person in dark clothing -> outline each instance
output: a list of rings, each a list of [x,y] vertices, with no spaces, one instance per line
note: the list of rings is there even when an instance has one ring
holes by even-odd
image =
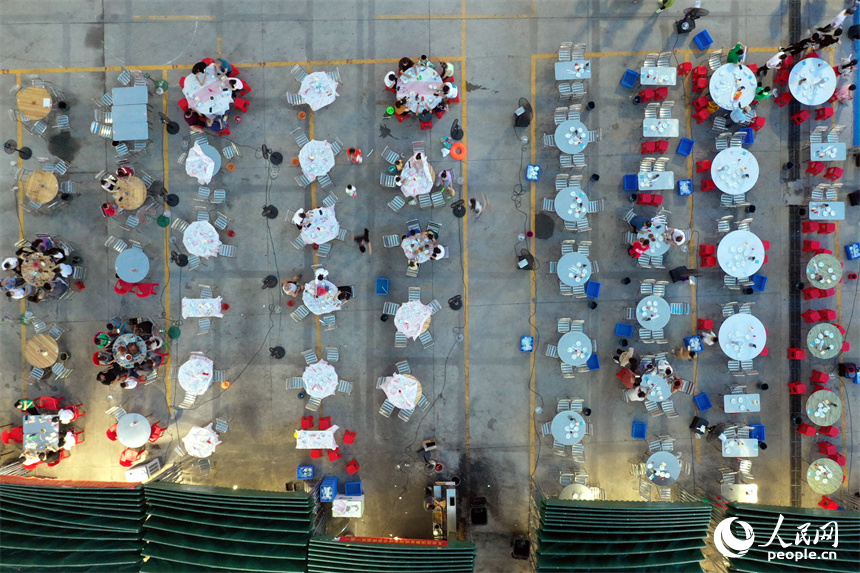
[[[206,123],[204,119],[200,114],[193,110],[189,108],[184,112],[184,118],[187,124],[192,127],[205,127]]]
[[[365,253],[370,246],[369,235],[369,231],[366,227],[362,236],[355,237],[354,239],[358,245],[361,253]]]
[[[26,399],[21,399],[15,402],[14,406],[21,411],[29,415],[38,415],[39,411],[35,404],[32,400]]]

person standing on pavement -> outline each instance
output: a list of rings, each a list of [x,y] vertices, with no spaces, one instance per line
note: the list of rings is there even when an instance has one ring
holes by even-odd
[[[660,0],[660,6],[656,11],[657,14],[659,14],[667,8],[669,8],[673,6],[675,0]]]

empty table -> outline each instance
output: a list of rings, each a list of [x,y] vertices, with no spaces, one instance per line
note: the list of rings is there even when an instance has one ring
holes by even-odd
[[[59,422],[55,420],[56,416],[52,414],[31,416],[27,415],[23,416],[23,424],[24,442],[23,449],[38,452],[46,451],[49,447],[55,450],[58,446],[59,438]]]
[[[129,87],[118,87],[112,89],[112,105],[117,106],[140,104],[146,104],[148,101],[148,91],[146,86],[133,86]]]
[[[715,103],[724,109],[731,110],[751,104],[755,96],[757,85],[756,77],[748,67],[740,64],[725,64],[714,71],[709,82],[709,94]]]
[[[809,220],[845,220],[845,202],[809,202]]]
[[[842,142],[811,143],[810,148],[810,161],[819,161],[823,162],[834,161],[842,161],[846,160],[847,156],[846,144]]]
[[[150,269],[150,262],[147,256],[141,248],[129,248],[118,254],[115,263],[115,271],[118,277],[122,280],[129,283],[137,283],[145,279]]]
[[[593,500],[594,498],[592,491],[589,487],[578,483],[574,483],[563,488],[559,495],[558,499],[563,500]]]
[[[302,81],[299,93],[304,101],[311,109],[315,111],[334,102],[339,93],[336,92],[337,82],[324,72],[314,72],[307,75]]]
[[[28,176],[24,184],[25,195],[34,202],[41,205],[49,202],[55,198],[58,192],[58,181],[55,175],[48,171],[40,170],[32,173]]]
[[[811,285],[821,289],[827,289],[833,287],[841,281],[843,269],[841,263],[835,256],[828,254],[820,254],[811,258],[806,269],[806,277]]]
[[[766,346],[767,336],[763,325],[760,320],[750,314],[738,313],[727,318],[720,327],[718,338],[721,348],[728,357],[737,360],[751,360],[760,354]]]
[[[758,457],[758,440],[754,439],[726,438],[722,444],[722,457]]]
[[[677,79],[677,69],[674,67],[643,67],[640,71],[640,84],[644,86],[649,85],[663,86],[676,85]]]
[[[588,212],[588,198],[585,192],[580,189],[571,187],[560,190],[557,194],[554,201],[554,209],[561,219],[565,221],[576,221],[585,217]]]
[[[586,60],[575,60],[577,61],[555,62],[554,66],[555,80],[559,81],[583,79],[587,79],[591,78],[591,72],[590,61]]]
[[[643,137],[662,138],[671,138],[679,136],[679,119],[673,119],[647,118],[643,120]]]
[[[214,452],[217,445],[221,443],[218,434],[212,427],[212,422],[205,427],[193,426],[189,432],[182,440],[186,450],[191,455],[201,458],[207,458]],[[337,426],[332,427],[337,429]]]
[[[328,449],[333,450],[338,448],[335,438],[335,432],[340,428],[336,424],[325,430],[297,430],[296,435],[297,440],[296,449]]]
[[[587,127],[580,120],[568,120],[563,122],[556,127],[554,139],[558,149],[565,153],[572,154],[580,153],[587,147],[589,136]]]
[[[642,375],[640,386],[643,388],[648,389],[646,397],[650,400],[656,402],[661,402],[671,397],[671,387],[666,378],[655,371]]]
[[[47,116],[52,109],[53,103],[50,92],[45,88],[40,86],[33,86],[20,90],[16,95],[17,109],[22,115],[31,120],[39,120]]]
[[[580,442],[586,433],[586,423],[583,418],[579,413],[569,410],[558,413],[554,418],[551,425],[551,432],[554,439],[558,442],[565,445],[574,445]]]
[[[646,470],[649,480],[653,483],[662,486],[670,485],[676,481],[680,475],[681,467],[680,462],[672,452],[659,451],[652,454],[646,462]]]
[[[148,121],[147,104],[142,104],[114,105],[111,111],[113,130],[112,141],[120,141],[147,140],[149,135],[149,126]]]
[[[214,368],[214,364],[213,360],[201,354],[192,354],[188,360],[180,366],[177,376],[180,386],[187,392],[194,395],[201,395],[206,392],[211,385],[213,378]]]
[[[761,402],[759,394],[755,393],[753,394],[728,394],[724,395],[724,413],[761,412]]]
[[[735,484],[723,483],[721,486],[721,495],[724,501],[747,503],[757,503],[757,484]]]
[[[591,275],[592,271],[592,265],[589,259],[583,254],[576,252],[564,254],[557,264],[556,269],[558,276],[562,283],[571,286],[584,286]]]
[[[842,407],[841,400],[837,394],[828,390],[819,390],[810,395],[806,404],[806,411],[809,418],[814,424],[822,426],[830,426],[839,421],[842,414]]]
[[[416,406],[422,395],[421,383],[413,375],[396,373],[391,376],[386,377],[380,387],[383,391],[389,401],[393,403],[395,407],[407,410],[413,410]]]
[[[48,335],[43,333],[35,336],[28,341],[26,345],[24,354],[26,359],[32,366],[44,369],[51,368],[58,358],[59,352],[57,341]]]
[[[333,366],[323,359],[317,362],[307,366],[303,373],[302,378],[305,388],[312,397],[323,398],[335,394],[338,384],[338,376]]]
[[[139,447],[146,444],[151,434],[151,426],[147,419],[142,415],[135,413],[127,413],[118,420],[116,431],[117,439],[124,445],[131,448]]]
[[[636,311],[636,317],[639,324],[645,328],[652,330],[662,328],[668,324],[671,314],[669,305],[662,297],[654,295],[649,295],[642,299],[637,306]]]
[[[759,166],[757,160],[751,152],[740,147],[730,147],[723,150],[713,159],[711,167],[711,177],[718,188],[727,194],[736,195],[750,191],[759,178]]]
[[[842,350],[843,340],[843,336],[840,330],[834,324],[826,323],[819,323],[812,327],[809,332],[807,338],[807,345],[814,358],[829,359],[838,355]]]
[[[763,265],[765,253],[762,241],[752,231],[738,230],[729,233],[722,238],[717,249],[717,259],[721,269],[729,275],[734,277],[745,278],[755,274]]]
[[[838,463],[828,458],[821,458],[812,462],[809,466],[807,472],[807,481],[811,489],[818,494],[827,495],[835,492],[842,487],[843,477],[843,472]]]
[[[658,190],[670,190],[674,188],[675,181],[674,178],[674,172],[668,171],[661,172],[639,172],[637,180],[639,191]]]
[[[832,96],[836,88],[836,76],[830,64],[818,58],[805,58],[793,66],[790,72],[788,86],[792,95],[802,104],[813,106],[823,104]]]
[[[129,176],[118,180],[112,193],[117,205],[123,209],[128,210],[132,210],[137,209],[142,206],[146,199],[147,195],[147,189],[141,179],[133,176]]]
[[[568,332],[561,337],[558,344],[558,352],[560,359],[564,362],[573,366],[580,366],[586,364],[592,352],[592,343],[588,336],[581,332]]]

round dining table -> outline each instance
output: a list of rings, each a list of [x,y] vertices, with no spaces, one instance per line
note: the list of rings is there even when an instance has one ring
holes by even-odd
[[[115,341],[112,348],[117,364],[122,367],[128,369],[132,368],[146,358],[147,352],[146,346],[143,340],[137,335],[130,333],[120,334]],[[119,350],[121,346],[125,346],[128,352],[124,354]],[[136,352],[129,348],[129,344],[137,347]]]
[[[322,315],[341,310],[342,304],[338,298],[338,290],[336,285],[325,279],[321,281],[312,280],[306,284],[302,292],[303,303],[314,315]]]
[[[112,193],[115,200],[118,206],[125,210],[132,210],[137,209],[142,206],[146,199],[147,195],[147,190],[145,185],[141,179],[133,176],[129,176],[118,180]]]
[[[749,231],[743,230],[737,230],[727,234],[721,239],[717,249],[717,259],[721,269],[732,277],[745,278],[757,272],[763,264],[765,255],[764,245],[757,235]]]
[[[195,221],[190,224],[183,234],[183,244],[190,254],[206,258],[213,256],[218,256],[220,252],[221,242],[217,231],[213,225],[206,221]]]
[[[810,420],[815,424],[823,427],[832,425],[836,423],[841,419],[843,408],[841,400],[838,394],[829,390],[819,390],[814,392],[807,398],[806,407],[806,413]]]
[[[314,111],[316,111],[334,102],[338,95],[336,90],[338,83],[325,72],[314,72],[309,74],[302,80],[299,93],[306,104]]]
[[[568,332],[561,337],[558,344],[558,350],[559,358],[564,362],[573,366],[581,366],[586,364],[592,353],[592,343],[589,337],[582,332]]]
[[[310,245],[315,244],[320,245],[330,241],[338,237],[340,227],[336,217],[334,207],[318,207],[307,212],[307,217],[304,221],[309,221],[308,225],[303,227],[300,233],[301,238],[306,245]]]
[[[834,70],[830,64],[821,59],[809,57],[802,60],[793,66],[789,75],[788,86],[789,90],[798,102],[805,105],[814,106],[825,103],[835,92],[837,80]]]
[[[417,378],[408,374],[395,373],[391,376],[385,378],[380,386],[389,401],[393,403],[396,408],[407,410],[411,410],[415,408],[422,395],[421,385]]]
[[[116,433],[118,441],[127,447],[134,448],[140,447],[146,444],[150,437],[151,433],[151,425],[147,419],[143,415],[135,413],[128,413],[118,419]]]
[[[744,107],[751,104],[756,94],[757,84],[756,77],[748,67],[742,64],[728,63],[721,66],[714,71],[709,81],[709,94],[713,101],[723,109],[730,110]]]
[[[557,148],[561,151],[568,154],[575,154],[580,153],[588,146],[588,129],[580,120],[567,120],[557,125],[554,137]]]
[[[663,255],[668,252],[670,245],[665,239],[664,235],[666,231],[666,225],[657,221],[650,229],[637,233],[637,239],[648,239],[650,242],[648,250],[645,254],[653,256]]]
[[[729,358],[737,360],[750,360],[756,357],[764,350],[767,340],[767,335],[764,327],[760,320],[751,314],[739,313],[727,318],[720,327],[718,337],[720,347]]]
[[[397,99],[405,99],[408,109],[413,113],[418,113],[422,110],[431,111],[441,103],[442,99],[436,92],[442,89],[444,82],[437,72],[432,68],[418,65],[414,65],[399,76],[397,83]]]
[[[594,496],[591,490],[588,486],[577,483],[573,483],[564,487],[560,493],[558,499],[563,500],[594,500]]]
[[[813,256],[806,267],[806,277],[811,285],[821,289],[825,289],[832,288],[841,281],[843,270],[841,262],[835,256],[825,253]]]
[[[554,210],[563,221],[576,221],[586,217],[589,199],[583,190],[570,187],[560,190],[557,194],[554,201]]]
[[[834,324],[826,323],[818,323],[811,328],[807,336],[807,345],[813,357],[821,359],[828,359],[836,357],[841,352],[844,339],[842,333]]]
[[[335,394],[339,380],[335,368],[325,360],[320,360],[317,362],[307,366],[302,376],[305,388],[309,395],[319,398],[324,398]]]
[[[56,261],[50,256],[40,252],[35,252],[22,255],[19,259],[19,271],[24,281],[33,286],[40,287],[54,280],[57,267]]]
[[[312,181],[318,177],[326,174],[331,170],[335,163],[335,157],[329,141],[311,140],[300,149],[298,156],[299,162],[303,173]]]
[[[150,262],[148,257],[142,249],[138,248],[128,248],[117,255],[115,262],[115,271],[117,276],[122,280],[129,283],[137,283],[145,279],[150,269]]]
[[[671,314],[669,303],[662,297],[654,295],[648,295],[639,302],[636,309],[636,316],[637,320],[641,326],[650,330],[659,329],[664,327],[668,324]]]
[[[34,202],[40,205],[48,203],[56,197],[59,187],[58,181],[55,175],[48,171],[40,170],[34,172],[28,176],[24,184],[24,190],[27,197]]]
[[[640,388],[648,388],[647,398],[654,402],[661,402],[671,397],[671,387],[666,378],[656,371],[651,372],[643,375],[641,379]]]
[[[16,93],[16,98],[17,108],[20,113],[30,120],[39,120],[44,118],[51,112],[53,104],[52,98],[50,93],[45,87],[39,86],[33,86],[22,89]]]
[[[586,434],[587,425],[584,419],[578,412],[567,410],[558,413],[553,419],[551,425],[551,433],[556,442],[566,445],[574,445],[580,442]]]
[[[675,482],[680,475],[681,467],[680,462],[676,456],[670,452],[660,451],[652,454],[646,462],[646,470],[650,481],[655,484],[662,486],[669,485]]]
[[[748,150],[741,147],[730,147],[719,152],[712,161],[710,173],[713,181],[720,190],[731,195],[739,195],[750,191],[756,183],[759,176],[759,164],[754,155]]]
[[[59,354],[59,350],[57,341],[45,333],[35,335],[26,343],[24,355],[28,363],[35,367],[43,369],[51,368],[58,358]]]
[[[816,494],[827,495],[835,492],[842,487],[843,477],[843,471],[837,462],[828,458],[821,458],[812,462],[809,466],[807,472],[807,482],[810,487]]]
[[[571,286],[584,286],[590,277],[593,269],[591,262],[586,256],[578,252],[572,252],[563,255],[556,265],[556,271],[562,283]]]

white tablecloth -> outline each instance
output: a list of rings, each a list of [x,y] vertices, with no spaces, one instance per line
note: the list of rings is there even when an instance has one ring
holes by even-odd
[[[736,195],[750,191],[758,179],[759,173],[759,166],[757,160],[751,152],[743,148],[731,147],[720,152],[714,159],[711,166],[711,177],[719,189],[727,194]]]
[[[429,239],[422,232],[421,234],[412,236],[402,240],[401,246],[407,259],[419,263],[423,263],[429,261],[434,248],[436,247],[436,241]]]
[[[590,277],[593,269],[590,260],[584,255],[578,252],[572,252],[562,256],[558,262],[556,267],[558,276],[562,283],[571,286],[584,286]]]
[[[401,305],[398,309],[395,315],[394,322],[398,331],[415,340],[419,337],[423,330],[425,322],[431,317],[432,311],[429,306],[424,305],[419,301],[410,301]]]
[[[307,212],[308,217],[310,217],[310,225],[302,230],[300,235],[305,244],[323,244],[336,238],[340,229],[333,207],[320,207]]]
[[[298,156],[303,173],[311,180],[317,179],[316,178],[329,172],[335,163],[334,154],[328,141],[312,140],[299,150]]]
[[[307,366],[302,376],[305,388],[310,395],[315,397],[322,398],[335,394],[339,379],[334,367],[323,359],[313,364]]]
[[[790,73],[788,85],[790,92],[800,103],[811,106],[823,104],[832,96],[835,91],[837,82],[835,73],[829,63],[817,58],[806,58],[795,64]],[[801,82],[805,77],[805,81]]]
[[[217,434],[212,427],[212,422],[205,427],[194,426],[182,440],[185,448],[189,454],[199,458],[207,458],[214,452],[217,445],[221,443]]]
[[[741,278],[748,277],[757,272],[763,264],[765,253],[762,241],[751,231],[738,230],[729,233],[721,239],[717,249],[717,259],[721,269],[731,276]]]
[[[718,338],[721,348],[728,357],[737,360],[751,360],[760,354],[766,345],[767,338],[764,326],[759,319],[749,314],[739,313],[727,318],[720,327]]]
[[[307,75],[302,81],[300,90],[300,94],[306,103],[315,111],[334,102],[338,95],[336,89],[338,84],[324,72],[315,72]]]
[[[209,222],[201,221],[195,221],[189,225],[183,235],[183,243],[190,254],[197,255],[206,258],[213,256],[217,256],[222,243],[221,242],[216,229]]]
[[[193,74],[186,76],[182,92],[191,108],[208,117],[214,117],[223,115],[228,111],[233,100],[231,90],[224,91],[220,83],[220,79],[215,73],[215,63],[206,68],[203,87]]]
[[[639,302],[636,311],[636,316],[639,323],[645,328],[651,330],[663,328],[668,324],[671,314],[669,305],[664,298],[654,295],[648,295]]]
[[[653,85],[658,86],[674,86],[677,81],[677,69],[674,67],[644,67],[640,69],[640,85],[647,86]]]
[[[431,68],[420,69],[417,64],[402,74],[398,80],[397,95],[398,99],[406,98],[408,107],[414,114],[423,109],[432,110],[441,103],[441,97],[436,95],[435,92],[442,89],[444,83],[436,71]]]
[[[414,409],[416,406],[422,391],[420,383],[416,378],[410,375],[395,374],[389,377],[386,377],[381,386],[389,401],[393,403],[395,407],[407,410]]]
[[[432,191],[435,175],[426,157],[426,154],[422,154],[422,159],[419,165],[414,155],[407,161],[401,174],[401,191],[406,197],[411,197],[429,193]]]
[[[296,431],[297,439],[296,449],[326,449],[333,450],[338,447],[335,438],[335,433],[339,428],[336,424],[325,430],[300,430]]]
[[[185,163],[186,173],[197,180],[200,185],[208,184],[211,180],[215,172],[215,162],[208,156],[204,153],[199,144],[195,143],[193,147],[189,150]]]
[[[575,366],[586,365],[593,351],[591,339],[583,332],[573,331],[564,334],[559,340],[557,347],[559,356],[562,362]]]
[[[732,502],[751,503],[757,503],[757,484],[729,484],[725,483],[721,485],[721,495],[724,501]]]
[[[729,110],[749,105],[754,99],[757,86],[757,81],[755,76],[749,68],[740,64],[726,64],[714,71],[709,82],[709,95],[721,108]]]
[[[196,395],[202,395],[211,385],[213,377],[214,363],[209,357],[194,354],[178,369],[178,378],[180,386],[186,391]]]
[[[338,291],[336,285],[327,280],[319,281],[313,280],[308,283],[303,291],[302,297],[305,305],[310,311],[316,315],[322,315],[342,309],[342,305],[341,301],[337,299]],[[319,288],[325,288],[325,293],[321,295],[317,294]]]
[[[205,299],[195,298],[182,298],[182,314],[183,318],[202,317],[223,317],[222,310],[222,297]]]
[[[554,209],[561,219],[567,221],[576,221],[586,217],[589,199],[584,191],[570,187],[560,190],[557,194],[554,201]]]

